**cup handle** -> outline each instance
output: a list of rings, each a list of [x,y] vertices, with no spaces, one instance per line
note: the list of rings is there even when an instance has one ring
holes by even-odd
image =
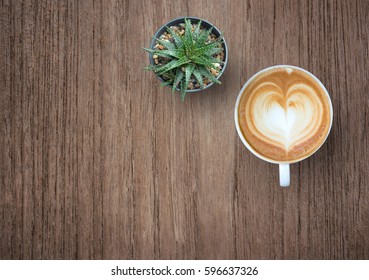
[[[290,185],[290,168],[289,164],[279,164],[279,168],[280,184],[281,187],[289,187]]]

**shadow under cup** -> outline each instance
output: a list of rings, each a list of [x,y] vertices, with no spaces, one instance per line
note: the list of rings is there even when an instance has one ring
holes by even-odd
[[[284,187],[290,186],[290,164],[304,160],[314,154],[325,142],[331,129],[333,118],[333,112],[332,103],[327,90],[317,77],[306,70],[299,67],[287,65],[277,65],[263,69],[252,76],[244,85],[238,95],[234,113],[236,129],[241,140],[251,153],[265,161],[279,165],[280,185]],[[295,75],[301,75],[314,85],[309,87],[298,79]],[[299,156],[287,156],[289,153],[294,155],[294,151],[298,152],[303,151]],[[274,77],[275,73],[284,73],[279,80]],[[289,75],[295,79],[291,83],[288,79]],[[313,91],[314,86],[320,93]],[[242,112],[242,117],[240,117],[240,104]],[[310,90],[309,94],[303,92]]]

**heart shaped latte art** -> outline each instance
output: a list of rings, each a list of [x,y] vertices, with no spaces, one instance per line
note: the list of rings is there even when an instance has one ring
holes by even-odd
[[[295,84],[288,89],[286,94],[275,84],[268,82],[262,84],[256,89],[259,93],[258,98],[253,101],[250,109],[254,117],[254,123],[255,127],[259,132],[261,137],[272,140],[273,143],[287,150],[301,139],[313,133],[315,129],[319,127],[320,123],[319,115],[322,107],[319,101],[313,98],[314,89],[304,84]]]
[[[291,161],[304,156],[318,147],[322,142],[328,130],[329,124],[329,105],[325,94],[319,85],[310,77],[291,69],[283,69],[255,80],[246,91],[240,102],[239,115],[239,120],[241,129],[247,141],[256,151],[265,156],[274,160],[283,161]]]

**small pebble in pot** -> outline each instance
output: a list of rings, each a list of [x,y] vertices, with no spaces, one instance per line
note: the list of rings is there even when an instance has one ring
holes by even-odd
[[[210,67],[210,71],[214,76],[218,76],[219,74],[215,69],[211,68]]]

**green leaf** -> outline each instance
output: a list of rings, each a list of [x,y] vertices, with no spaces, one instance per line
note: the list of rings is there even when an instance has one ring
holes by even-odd
[[[144,67],[144,70],[151,71],[156,71],[154,70],[158,67],[151,65]]]
[[[217,48],[219,47],[219,43],[217,42],[214,42],[207,44],[201,47],[197,47],[194,51],[194,54],[198,55],[205,54],[203,53],[209,54],[209,52],[215,49],[220,49],[219,53],[220,52],[222,51],[222,48]]]
[[[167,31],[171,34],[174,40],[175,44],[178,47],[176,48],[181,48],[183,46],[183,42],[181,37],[174,31],[169,27],[167,27]]]
[[[221,84],[221,82],[213,76],[205,66],[200,66],[199,68],[199,72],[202,73],[200,74],[207,78],[211,81],[218,84]]]
[[[160,85],[164,87],[165,86],[172,84],[172,82],[173,81],[169,80],[167,81],[166,81],[160,84]]]
[[[204,88],[204,86],[202,76],[199,70],[196,68],[195,70],[194,68],[193,74],[199,83],[202,88]]]
[[[169,71],[161,75],[164,80],[168,80],[173,81],[175,77],[174,73],[171,72],[173,71]]]
[[[208,61],[212,63],[215,63],[224,64],[224,62],[220,60],[213,57],[214,56],[205,55],[201,55],[200,57],[207,60]],[[213,66],[212,68],[214,68]]]
[[[214,28],[211,28],[205,31],[206,30],[203,30],[201,31],[199,37],[197,38],[195,46],[198,47],[202,47],[205,43],[206,42],[208,37],[212,32],[212,29]]]
[[[191,60],[186,57],[183,57],[177,60],[173,60],[168,63],[167,64],[162,66],[158,68],[157,68],[156,72],[159,76],[160,75],[170,70],[181,66],[187,63],[191,62]]]
[[[187,19],[185,19],[185,24],[186,28],[185,31],[184,40],[183,42],[185,46],[187,56],[188,55],[190,55],[191,50],[192,52],[193,44],[193,39],[192,28],[191,21]]]
[[[184,75],[184,74],[180,68],[178,68],[177,71],[173,84],[172,89],[172,95],[180,82]]]
[[[185,77],[186,87],[188,86],[191,76],[195,68],[195,65],[193,64],[189,64],[186,68]]]
[[[197,64],[206,66],[210,68],[218,69],[213,63],[209,57],[199,56],[193,56],[192,58],[191,56],[191,61]]]
[[[142,47],[142,49],[150,53],[154,53],[156,50],[151,49]]]
[[[153,53],[155,54],[162,57],[175,58],[180,58],[184,56],[184,51],[180,49],[176,49],[172,50],[158,50]]]
[[[197,39],[200,33],[201,29],[201,25],[202,21],[200,20],[197,24],[197,25],[194,32],[194,40],[198,40]]]
[[[152,54],[157,54],[159,56],[172,59],[173,57],[170,55],[162,51],[169,51],[167,50],[157,50],[145,48],[141,48],[148,52]]]
[[[166,49],[171,50],[177,49],[176,48],[175,44],[174,44],[168,40],[165,40],[153,37],[159,44],[163,45]]]
[[[183,77],[181,83],[181,102],[184,102],[184,99],[186,95],[186,91],[187,85],[186,87],[185,77]]]
[[[217,48],[218,47],[214,48],[206,52],[207,55],[211,56],[222,52],[223,51],[225,50],[221,47]]]

